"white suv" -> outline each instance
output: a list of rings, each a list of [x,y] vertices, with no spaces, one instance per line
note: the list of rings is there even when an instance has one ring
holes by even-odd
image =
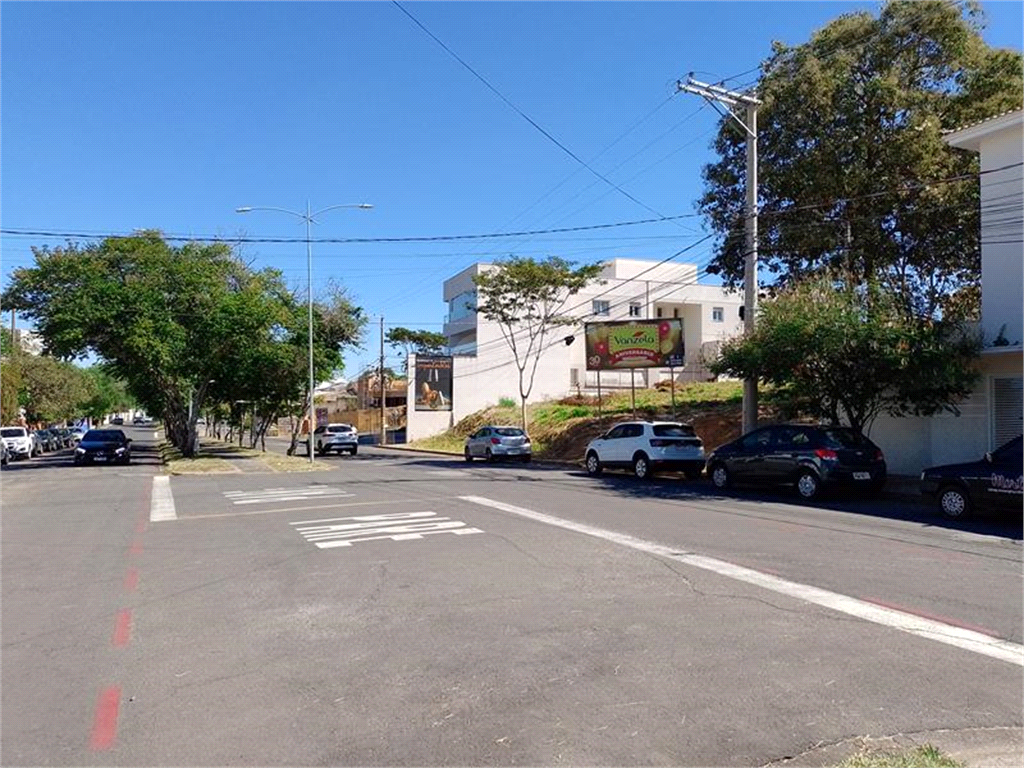
[[[317,427],[314,433],[315,447],[318,454],[324,455],[332,451],[342,452],[347,451],[353,455],[357,455],[358,445],[358,431],[351,424],[329,424],[329,425]]]
[[[29,458],[35,454],[34,438],[29,433],[27,429],[19,426],[13,427],[3,427],[0,431],[0,437],[6,445],[11,459],[20,458]]]
[[[604,469],[620,468],[630,470],[639,479],[647,479],[658,471],[681,471],[690,479],[699,479],[705,464],[703,443],[690,425],[674,422],[635,421],[618,424],[603,436],[594,439],[588,444],[585,455],[585,466],[588,474],[595,476],[600,475]]]

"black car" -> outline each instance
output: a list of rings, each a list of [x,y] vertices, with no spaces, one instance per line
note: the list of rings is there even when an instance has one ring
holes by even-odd
[[[96,461],[125,464],[129,464],[131,457],[131,441],[122,430],[101,429],[88,431],[82,438],[75,450],[74,464],[81,464]]]
[[[1022,436],[1018,436],[984,456],[980,461],[940,466],[924,469],[920,478],[921,493],[937,503],[938,511],[947,519],[966,519],[975,508],[1014,511],[1019,514],[1022,508],[1022,485],[1024,481],[1024,454],[1022,450]]]
[[[803,499],[815,499],[826,489],[842,487],[876,493],[884,486],[887,471],[883,453],[870,439],[848,427],[784,424],[761,428],[715,449],[707,458],[707,472],[715,487],[723,489],[733,484],[793,485]]]

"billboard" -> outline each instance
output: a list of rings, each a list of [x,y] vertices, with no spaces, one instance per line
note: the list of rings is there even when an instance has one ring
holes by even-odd
[[[417,355],[415,361],[415,411],[452,411],[452,356],[425,356]]]
[[[685,364],[682,319],[667,319],[616,321],[585,323],[586,370],[610,370],[619,369],[681,367]]]

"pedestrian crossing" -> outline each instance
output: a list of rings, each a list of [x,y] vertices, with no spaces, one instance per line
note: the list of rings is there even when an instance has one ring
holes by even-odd
[[[450,534],[461,536],[469,534],[484,533],[481,529],[469,526],[464,522],[437,515],[432,511],[415,511],[364,515],[291,522],[294,529],[308,542],[321,549],[349,547],[356,543],[385,540],[400,542],[421,539],[427,535]]]
[[[273,488],[254,491],[225,491],[224,496],[235,505],[267,504],[276,502],[328,498],[344,498],[353,496],[353,494],[336,487],[316,485],[301,487]]]

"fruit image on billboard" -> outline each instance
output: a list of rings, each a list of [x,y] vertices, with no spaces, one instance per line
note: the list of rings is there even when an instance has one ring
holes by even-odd
[[[685,364],[682,319],[662,319],[649,321],[616,321],[585,324],[587,370],[601,370],[661,367],[681,367]]]

